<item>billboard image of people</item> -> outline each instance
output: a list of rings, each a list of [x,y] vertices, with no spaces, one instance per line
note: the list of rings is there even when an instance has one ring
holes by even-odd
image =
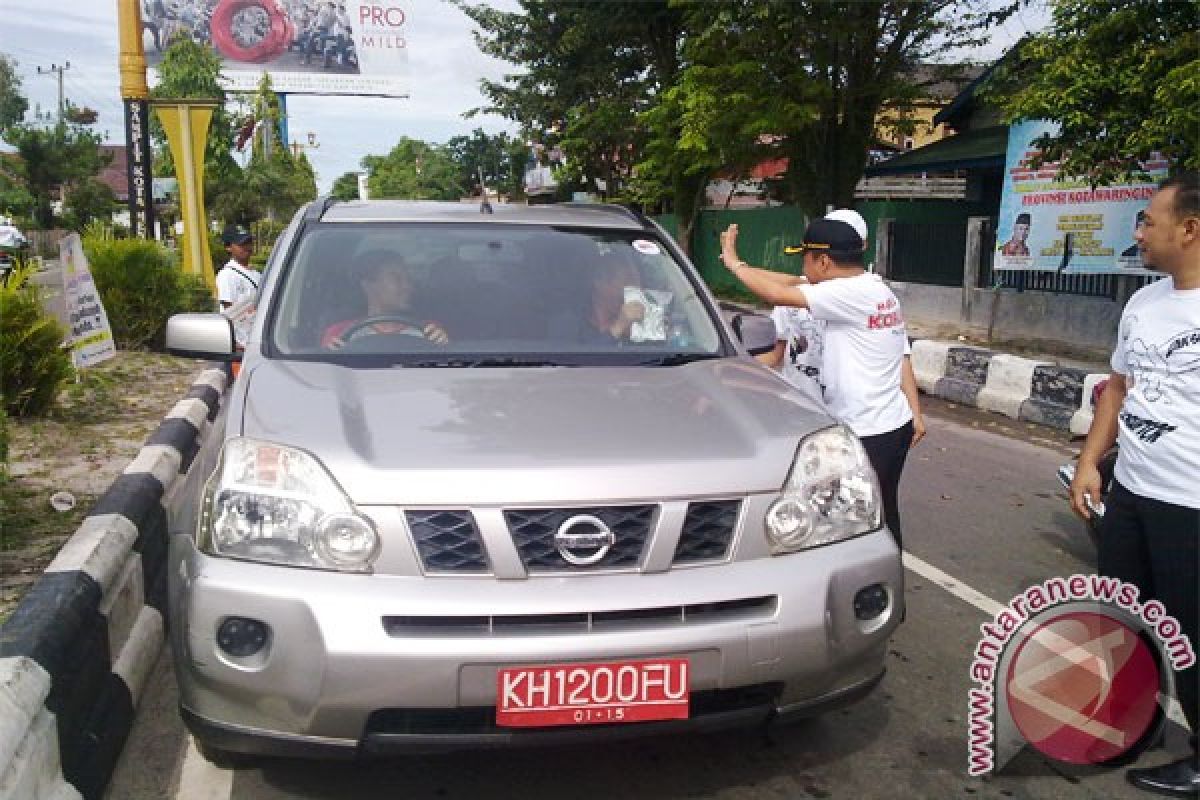
[[[212,48],[222,58],[222,71],[229,90],[250,92],[256,88],[264,71],[270,74],[274,90],[285,93],[406,96],[407,40],[410,14],[407,1],[385,0],[142,0],[142,26],[148,66],[154,71],[171,41],[183,36]]]
[[[1168,163],[1159,157],[1142,165],[1145,174],[1128,183],[1093,187],[1086,181],[1061,174],[1056,163],[1046,163],[1035,169],[1032,162],[1038,151],[1033,143],[1044,134],[1056,132],[1055,123],[1035,119],[1010,126],[1009,133],[994,269],[1023,270],[1061,270],[1071,273],[1098,273],[1145,272],[1134,236],[1157,183],[1167,175]]]

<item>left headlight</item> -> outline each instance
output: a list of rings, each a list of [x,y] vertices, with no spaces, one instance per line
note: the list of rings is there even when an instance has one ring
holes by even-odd
[[[211,555],[290,566],[353,572],[369,572],[380,551],[380,539],[371,521],[356,512],[349,498],[315,457],[300,449],[244,438],[234,438],[225,443],[217,468],[206,487],[197,539],[200,550]]]
[[[801,442],[781,496],[769,509],[766,516],[766,533],[771,552],[776,555],[789,553],[850,538],[879,528],[881,524],[880,494],[877,479],[859,439],[843,425],[812,433]]]

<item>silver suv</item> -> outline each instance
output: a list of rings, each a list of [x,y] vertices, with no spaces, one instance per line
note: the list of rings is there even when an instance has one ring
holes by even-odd
[[[227,317],[183,314],[170,320],[167,345],[176,353],[243,363],[223,410],[189,474],[190,489],[170,514],[170,630],[184,719],[209,754],[345,755],[551,742],[722,727],[813,715],[862,698],[882,679],[887,640],[903,612],[901,555],[881,521],[877,483],[858,440],[751,358],[775,344],[769,318],[735,314],[728,323],[683,253],[655,222],[616,206],[477,206],[383,201],[339,203],[323,200],[301,209],[272,252],[243,352]]]

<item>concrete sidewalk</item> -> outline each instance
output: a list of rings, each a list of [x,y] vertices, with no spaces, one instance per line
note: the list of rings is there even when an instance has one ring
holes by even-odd
[[[1068,347],[1068,354],[1039,352],[1016,347],[986,343],[963,335],[946,337],[943,329],[930,336],[931,329],[918,321],[909,326],[913,347],[913,365],[921,391],[955,402],[999,413],[1012,418],[1045,425],[1077,435],[1086,435],[1092,420],[1091,391],[1111,372],[1108,363],[1095,358],[1080,358]]]
[[[1085,435],[1092,421],[1091,393],[1096,384],[1109,375],[1109,365],[1095,356],[1080,356],[1076,348],[1065,346],[1060,353],[1034,351],[1013,345],[991,344],[940,326],[926,324],[919,320],[908,320],[907,325],[913,348],[913,367],[921,391],[956,403],[999,413],[1014,419],[1040,424],[1079,435]],[[740,311],[768,315],[770,308],[722,301],[722,308],[728,314]]]

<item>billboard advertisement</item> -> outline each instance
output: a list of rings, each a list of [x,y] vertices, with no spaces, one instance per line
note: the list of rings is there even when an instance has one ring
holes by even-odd
[[[234,91],[254,91],[264,71],[270,74],[274,90],[280,93],[407,96],[406,75],[411,8],[409,0],[142,0],[142,26],[147,62],[153,82],[157,79],[156,70],[171,40],[183,35],[212,48],[220,56],[227,89]]]
[[[1056,123],[1035,119],[1010,126],[1009,133],[994,268],[1013,270],[1051,270],[1072,273],[1146,273],[1133,236],[1157,183],[1166,177],[1168,164],[1161,158],[1143,164],[1147,176],[1137,182],[1091,187],[1086,180],[1061,175],[1057,163],[1048,162],[1035,169],[1031,161],[1038,151],[1032,143],[1044,134],[1056,132]]]

